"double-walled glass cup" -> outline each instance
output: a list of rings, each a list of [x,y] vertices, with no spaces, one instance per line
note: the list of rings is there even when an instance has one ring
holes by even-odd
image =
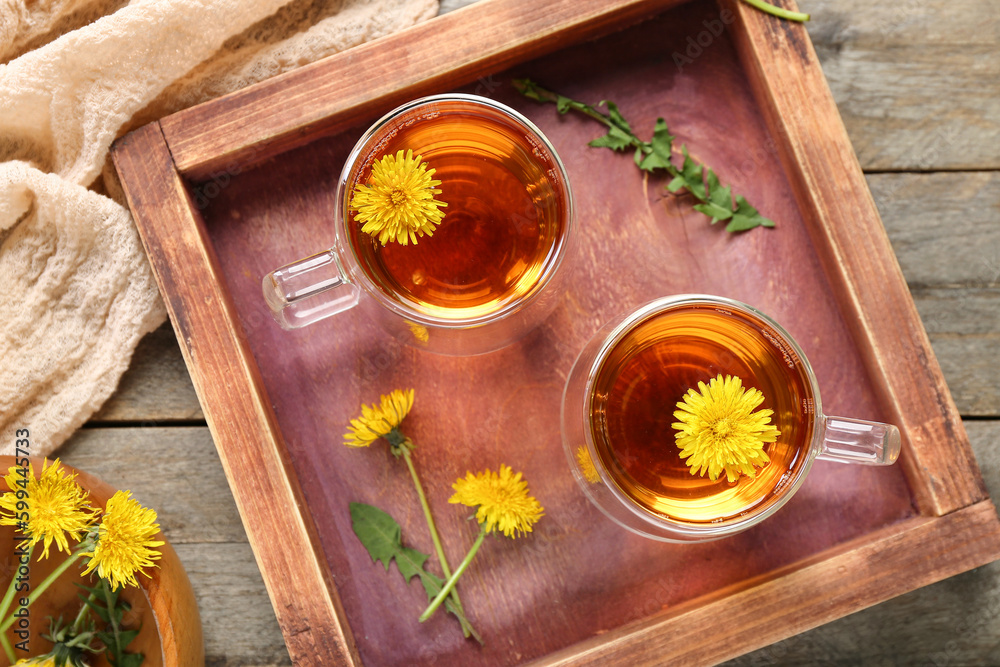
[[[587,497],[606,515],[624,528],[646,537],[671,542],[693,542],[720,538],[748,529],[775,513],[801,486],[816,459],[872,465],[891,465],[900,450],[900,432],[890,424],[824,416],[816,378],[801,348],[777,322],[752,307],[730,299],[704,295],[680,295],[656,300],[601,328],[580,353],[567,381],[562,406],[563,444],[573,473]],[[715,480],[692,473],[677,444],[678,402],[715,382],[718,390],[726,377],[740,379],[744,391],[760,390],[763,400],[754,410],[772,410],[771,421],[781,434],[763,446],[769,460],[749,475],[738,475],[732,482],[724,472]],[[735,411],[733,393],[714,402],[691,398],[686,407],[698,416],[704,437],[726,436],[747,423],[746,413]]]
[[[446,354],[475,354],[497,349],[524,335],[549,313],[559,294],[558,271],[568,252],[573,233],[573,200],[565,169],[551,144],[529,120],[503,104],[474,95],[450,94],[422,98],[398,107],[373,125],[351,151],[338,182],[334,247],[271,272],[263,278],[263,294],[277,322],[287,330],[301,327],[360,305],[370,317],[411,345]],[[371,182],[374,162],[401,151],[419,158],[441,183],[435,199],[445,202],[444,218],[432,235],[420,236],[416,244],[379,243],[375,236],[362,232],[350,203],[357,186]]]

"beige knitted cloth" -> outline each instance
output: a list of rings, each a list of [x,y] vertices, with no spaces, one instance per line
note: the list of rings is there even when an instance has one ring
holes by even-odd
[[[436,15],[436,0],[0,0],[0,103],[0,453],[13,453],[17,429],[28,429],[32,454],[48,454],[69,436],[112,394],[140,338],[163,322],[166,314],[127,208],[104,193],[117,192],[108,163],[108,149],[116,136],[168,113],[242,87]]]

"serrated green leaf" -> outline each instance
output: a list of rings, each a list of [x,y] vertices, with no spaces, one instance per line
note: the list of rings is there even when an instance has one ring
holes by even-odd
[[[131,630],[120,630],[118,635],[119,637],[119,642],[122,646],[126,646],[134,640],[138,635],[140,631],[139,629],[133,629]]]
[[[100,619],[105,623],[110,623],[110,618],[109,613],[106,607],[102,605],[96,600],[92,600],[88,599],[84,599],[84,603],[93,611],[97,614]]]
[[[685,174],[686,187],[698,200],[706,201],[705,187],[702,178],[702,166],[697,164],[693,174]]]
[[[117,659],[109,659],[109,662],[116,667],[141,667],[144,660],[144,655],[140,653],[124,653]]]
[[[389,514],[375,507],[361,503],[350,503],[353,530],[367,550],[374,562],[381,561],[388,572],[390,561],[395,559],[400,572],[407,581],[420,571],[429,556],[411,548],[403,547],[401,541],[401,527]]]
[[[707,168],[705,179],[707,201],[701,204],[695,205],[694,209],[710,217],[712,225],[720,220],[729,220],[733,215],[733,204],[730,188],[722,187],[718,177],[713,170]]]
[[[420,580],[428,597],[429,601],[434,599],[444,586],[444,580],[425,570]]]
[[[640,169],[651,172],[659,168],[666,168],[666,165],[661,157],[654,153],[647,154],[642,161],[636,161]]]
[[[686,185],[684,178],[679,175],[672,179],[667,186],[668,192],[675,193]]]
[[[632,135],[633,133],[630,125],[622,115],[619,110],[616,104],[610,101],[605,100],[600,103],[600,105],[606,105],[609,111],[608,116],[613,125],[617,127],[628,135]]]
[[[709,169],[707,172],[706,181],[708,200],[720,208],[724,208],[732,212],[733,202],[730,188],[722,186],[717,176],[713,170]]]
[[[726,227],[726,231],[732,233],[745,231],[760,226],[760,222],[752,217],[738,215],[734,215],[733,217]]]
[[[603,147],[610,148],[617,151],[622,150],[631,145],[632,137],[617,126],[611,126],[607,134],[591,141],[588,145],[592,147]]]
[[[718,177],[712,169],[708,168],[705,173],[705,180],[709,195],[714,190],[720,188],[720,183]]]
[[[706,202],[708,203],[699,204],[692,206],[695,210],[704,214],[711,218],[712,225],[720,220],[727,220],[733,216],[733,210],[722,208],[711,202]]]
[[[113,590],[107,580],[99,577],[97,585],[90,587],[78,583],[79,587],[88,592],[88,596],[79,595],[83,603],[104,623],[103,631],[97,631],[93,620],[88,618],[83,627],[89,629],[76,635],[75,639],[64,643],[65,646],[73,646],[94,653],[104,652],[110,664],[116,667],[140,667],[143,660],[142,654],[131,654],[124,652],[128,645],[138,636],[140,629],[125,629],[121,627],[122,618],[131,609],[131,605],[121,598],[124,588]],[[91,641],[87,636],[97,638],[103,645],[101,649],[96,650],[90,646]]]
[[[636,148],[634,156],[634,160],[637,166],[640,166],[643,159],[645,155],[648,151],[645,150],[645,144]]]
[[[109,607],[113,607],[117,605],[119,596],[121,590],[112,588],[109,583],[108,587],[107,592],[104,596]],[[103,591],[103,587],[101,590]]]
[[[708,197],[710,202],[721,208],[724,208],[732,212],[733,202],[731,188],[727,187],[720,187],[714,190],[709,190]]]
[[[84,590],[90,595],[84,597],[82,593],[78,593],[78,597],[84,600],[91,595],[98,596],[103,598],[103,592],[99,585],[98,586],[90,587],[78,582],[74,582],[74,585]]]
[[[681,146],[684,159],[679,169],[673,165],[671,154],[674,137],[670,135],[665,121],[661,118],[657,119],[652,140],[646,143],[636,136],[616,105],[608,100],[600,102],[608,108],[607,115],[590,106],[545,89],[528,80],[516,80],[515,84],[525,96],[543,102],[555,102],[560,113],[575,110],[609,127],[608,134],[590,142],[591,146],[622,150],[630,145],[636,147],[633,158],[639,168],[651,172],[661,167],[673,176],[666,189],[673,194],[684,188],[699,201],[695,209],[711,217],[713,223],[722,220],[730,220],[726,231],[741,231],[758,226],[774,227],[774,222],[764,217],[741,197],[737,196],[734,205],[732,188],[723,186],[714,171],[690,159],[686,146]]]
[[[640,168],[647,171],[652,171],[658,168],[669,169],[671,165],[672,142],[675,137],[670,134],[668,127],[663,118],[658,118],[655,124],[653,136],[651,142],[649,143],[650,149],[649,153],[639,165]]]
[[[774,227],[774,222],[764,217],[742,196],[737,196],[736,201],[737,207],[730,222],[726,228],[726,232],[737,232],[746,231],[759,226]]]
[[[423,565],[430,556],[411,548],[401,547],[396,555],[396,562],[400,572],[408,583],[412,577],[422,571]]]
[[[741,194],[736,197],[736,213],[747,216],[757,215],[758,213],[757,209],[750,204]]]
[[[697,198],[702,201],[706,201],[704,180],[703,179],[703,167],[691,159],[685,146],[681,146],[684,159],[683,165],[679,175],[683,177],[684,183],[684,187]]]
[[[112,606],[113,612],[114,624],[121,626],[124,614],[132,608],[124,601],[119,602],[116,600],[113,607]]]
[[[420,573],[420,580],[423,586],[429,601],[432,601],[438,594],[444,586],[444,580],[431,573],[422,570]],[[466,636],[472,636],[481,644],[483,644],[483,640],[477,632],[463,615],[459,613],[458,608],[450,597],[445,600],[444,605],[447,611],[455,615],[458,619],[463,628],[467,632]]]
[[[375,563],[381,561],[388,572],[390,562],[394,559],[400,572],[408,583],[414,575],[418,576],[430,601],[434,599],[444,586],[443,580],[425,570],[423,566],[429,556],[417,550],[402,546],[400,525],[387,513],[371,505],[351,502],[350,509],[353,530]],[[446,609],[457,616],[467,636],[472,635],[482,644],[482,639],[450,598],[444,602]]]
[[[523,78],[521,79],[515,79],[511,82],[517,90],[523,95],[528,98],[539,102],[545,102],[548,100],[539,92],[537,85],[531,80],[527,78]]]

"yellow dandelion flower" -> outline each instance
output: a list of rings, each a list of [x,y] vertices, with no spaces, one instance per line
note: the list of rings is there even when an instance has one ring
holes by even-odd
[[[154,561],[160,559],[160,554],[155,548],[164,545],[163,541],[154,539],[159,531],[156,512],[143,506],[131,497],[131,491],[117,491],[108,502],[97,535],[96,545],[92,551],[81,554],[91,559],[82,574],[87,574],[96,569],[100,577],[106,579],[115,590],[127,583],[138,587],[135,575],[138,571],[149,577],[141,568],[156,565]]]
[[[18,660],[16,664],[19,665],[28,665],[40,667],[56,667],[56,661],[54,656],[50,655],[44,655],[46,656],[41,656],[23,659]]]
[[[478,506],[476,517],[480,524],[485,524],[487,534],[498,528],[507,537],[516,537],[516,532],[527,533],[532,531],[532,527],[544,514],[543,508],[536,499],[530,496],[526,482],[522,480],[521,472],[514,474],[509,466],[501,465],[499,474],[489,470],[474,475],[469,471],[466,477],[458,479],[452,486],[456,493],[449,499],[450,503],[461,504],[472,507]]]
[[[391,239],[405,246],[410,242],[417,244],[417,236],[431,235],[444,216],[440,208],[448,205],[433,198],[442,191],[436,187],[442,182],[431,178],[436,170],[427,168],[420,155],[414,157],[411,150],[399,150],[395,155],[387,154],[373,164],[371,176],[367,184],[357,184],[349,207],[355,212],[355,220],[363,224],[362,231],[372,235],[378,234],[378,241],[384,246]]]
[[[734,482],[742,473],[754,479],[757,466],[763,466],[770,461],[763,444],[775,442],[780,433],[770,422],[773,411],[769,409],[753,412],[764,400],[763,394],[755,388],[745,389],[739,377],[720,375],[706,384],[698,382],[698,392],[691,388],[677,406],[674,416],[680,422],[674,423],[676,443],[681,450],[680,457],[686,460],[692,475],[698,474],[704,476],[706,469],[710,479],[714,481],[725,471],[728,482]]]
[[[588,451],[585,447],[581,446],[576,450],[576,457],[580,470],[588,482],[592,483],[596,483],[600,481],[600,477],[595,465]]]
[[[407,439],[397,429],[412,407],[414,400],[414,389],[402,390],[397,389],[386,395],[381,395],[379,404],[362,405],[362,413],[360,417],[351,420],[348,432],[344,434],[345,445],[352,447],[366,447],[380,438],[387,438],[393,446],[397,447]]]
[[[59,551],[70,553],[68,538],[79,540],[87,531],[94,519],[88,494],[75,480],[76,474],[67,474],[57,459],[50,464],[45,459],[40,477],[36,480],[33,467],[29,462],[28,478],[21,476],[19,467],[13,466],[9,468],[5,481],[10,491],[0,496],[0,525],[18,526],[19,530],[30,537],[29,546],[42,542],[43,546],[42,558],[48,558],[49,548],[54,542]],[[29,518],[22,523],[25,512]]]
[[[407,321],[408,326],[415,339],[419,342],[426,343],[429,341],[429,332],[427,328],[419,324]]]

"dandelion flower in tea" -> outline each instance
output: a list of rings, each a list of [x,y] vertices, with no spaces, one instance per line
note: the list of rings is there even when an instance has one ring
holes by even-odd
[[[415,340],[421,343],[427,343],[429,340],[429,331],[425,326],[407,321],[407,325]]]
[[[767,464],[770,460],[764,449],[765,443],[774,443],[780,433],[771,423],[772,409],[754,411],[764,400],[763,394],[755,388],[744,388],[739,377],[720,374],[706,386],[704,382],[698,382],[698,392],[691,388],[678,403],[673,416],[680,421],[673,424],[677,446],[682,450],[680,454],[690,468],[692,475],[704,475],[707,470],[710,480],[716,480],[724,471],[729,483],[736,481],[741,474],[755,478],[756,468]]]
[[[587,481],[591,483],[596,483],[600,481],[600,477],[595,465],[588,451],[584,446],[579,446],[576,452],[576,458],[582,473]]]
[[[405,152],[401,149],[394,154],[385,155],[373,164],[371,176],[367,184],[357,184],[350,205],[356,221],[362,223],[362,232],[378,237],[379,242],[383,245],[392,240],[404,245],[411,243],[416,244],[418,236],[431,235],[445,215],[440,209],[448,204],[433,198],[442,191],[436,187],[442,182],[432,178],[436,170],[427,168],[420,155],[414,157],[411,149]]]

